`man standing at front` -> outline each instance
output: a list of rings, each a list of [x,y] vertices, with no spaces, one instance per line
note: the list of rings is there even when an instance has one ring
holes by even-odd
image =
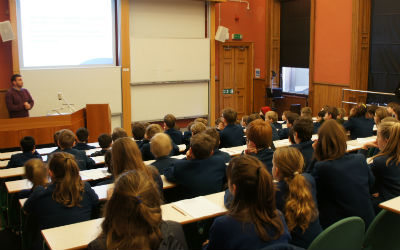
[[[13,87],[8,90],[6,94],[6,103],[10,118],[29,117],[29,110],[33,108],[34,102],[30,94],[27,89],[23,88],[23,83],[22,76],[18,74],[14,74],[11,78],[11,80]]]

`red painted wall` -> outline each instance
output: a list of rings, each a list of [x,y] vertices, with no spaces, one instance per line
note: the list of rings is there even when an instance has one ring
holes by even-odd
[[[352,1],[348,0],[316,0],[316,7],[315,34],[314,64],[314,81],[322,83],[350,84],[351,51],[352,25]]]
[[[221,15],[220,25],[227,27],[229,29],[230,37],[234,33],[239,33],[243,35],[243,39],[240,41],[247,42],[254,42],[254,68],[260,68],[261,72],[260,78],[265,78],[265,31],[266,27],[265,12],[265,0],[248,0],[250,3],[250,10],[247,10],[247,3],[231,2],[221,3],[216,5],[216,31],[219,25],[219,7]],[[218,49],[220,42],[216,42],[216,75],[219,76],[219,49]],[[233,41],[230,38],[229,41]]]
[[[6,89],[10,87],[11,86],[10,82],[10,78],[12,74],[12,52],[11,41],[7,42],[2,42],[0,38],[0,89]],[[8,1],[4,0],[0,0],[0,22],[8,20],[10,20],[9,12],[9,8]]]

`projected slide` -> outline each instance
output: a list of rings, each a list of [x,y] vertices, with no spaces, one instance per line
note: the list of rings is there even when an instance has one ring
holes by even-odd
[[[19,36],[22,67],[46,67],[100,65],[110,65],[114,64],[114,28],[113,0],[18,0],[19,18]]]

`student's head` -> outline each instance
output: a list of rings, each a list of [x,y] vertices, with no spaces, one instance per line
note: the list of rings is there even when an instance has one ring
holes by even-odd
[[[287,120],[286,116],[290,111],[287,110],[282,113],[282,118],[281,116],[282,120],[282,121],[286,121]]]
[[[286,114],[287,122],[287,126],[288,128],[292,127],[296,119],[297,120],[300,116],[296,113],[290,112]]]
[[[380,153],[376,157],[382,156],[383,155],[388,157],[386,163],[388,165],[393,162],[397,165],[400,163],[400,122],[382,122],[378,127],[377,138],[377,142]]]
[[[261,114],[255,113],[251,114],[250,114],[247,119],[247,126],[252,122],[256,120],[263,120],[261,116],[259,115]]]
[[[375,113],[374,120],[377,125],[379,125],[383,119],[390,116],[390,115],[386,108],[383,108],[381,107],[377,109],[376,108]]]
[[[152,124],[148,126],[147,127],[145,133],[145,137],[147,140],[151,140],[152,137],[158,133],[162,133],[163,131],[163,130],[161,126],[157,124]]]
[[[301,117],[294,122],[292,129],[294,137],[295,142],[298,143],[310,141],[312,137],[313,129],[313,123],[311,119],[309,118]]]
[[[195,135],[199,133],[203,132],[207,129],[205,125],[203,123],[199,122],[195,122],[191,127],[191,131],[192,135]]]
[[[246,127],[247,125],[247,120],[249,116],[248,115],[244,115],[244,117],[243,115],[240,123],[242,127]]]
[[[329,120],[324,122],[321,126],[318,131],[318,140],[316,143],[314,154],[316,159],[319,161],[333,160],[337,159],[341,157],[346,154],[347,146],[346,142],[347,140],[347,136],[343,126],[334,120]]]
[[[111,150],[107,150],[104,155],[104,159],[105,167],[107,167],[108,172],[111,173],[112,173],[112,155]]]
[[[190,148],[191,152],[195,159],[205,159],[211,156],[213,152],[215,144],[215,140],[209,135],[205,133],[200,133],[192,136],[190,143]]]
[[[58,138],[62,130],[59,130],[55,132],[53,136],[54,142],[54,144],[58,147],[59,147],[58,142]]]
[[[40,186],[46,186],[48,182],[48,170],[46,166],[43,162],[42,160],[34,158],[29,160],[24,164],[25,170],[25,176],[33,185],[33,187]]]
[[[395,102],[391,102],[387,104],[387,109],[390,115],[394,116],[395,118],[399,120],[400,114],[400,104],[399,104]]]
[[[210,136],[215,140],[214,149],[218,149],[220,142],[220,136],[218,131],[214,128],[210,128],[204,131],[204,132]]]
[[[12,74],[11,81],[11,82],[14,87],[21,88],[23,87],[23,83],[22,76],[19,74],[14,74],[13,76]]]
[[[278,114],[274,111],[268,111],[265,115],[265,121],[269,122],[270,123],[274,123],[278,121]]]
[[[346,110],[343,108],[338,108],[339,113],[338,118],[339,119],[344,119],[344,118],[346,115]]]
[[[170,129],[175,127],[175,124],[176,120],[175,116],[171,114],[168,114],[164,116],[164,123],[167,129]]]
[[[75,136],[73,132],[71,130],[67,129],[63,129],[60,133],[58,137],[58,146],[63,150],[72,148],[75,142]]]
[[[303,107],[301,110],[301,115],[302,117],[311,118],[312,116],[312,111],[310,107]]]
[[[112,173],[115,179],[124,172],[131,170],[139,170],[143,171],[146,169],[144,164],[142,160],[142,156],[141,152],[138,147],[136,142],[134,142],[131,138],[125,137],[117,140],[113,143],[111,151],[112,153]]]
[[[35,141],[33,137],[29,136],[24,136],[20,141],[20,145],[23,152],[25,153],[29,152],[33,152],[35,149]]]
[[[367,106],[363,103],[358,103],[357,105],[353,107],[352,117],[365,117],[365,116],[367,112]]]
[[[99,134],[98,140],[99,146],[103,149],[107,149],[111,146],[112,142],[112,139],[110,135],[105,133],[100,135]]]
[[[194,123],[198,122],[203,123],[206,127],[208,124],[208,120],[203,118],[196,118],[194,121]]]
[[[148,178],[147,174],[140,171],[131,170],[122,174],[116,179],[113,192],[110,198],[105,205],[104,214],[104,220],[101,225],[102,229],[102,234],[106,239],[106,249],[158,249],[162,234],[160,229],[160,225],[162,221],[161,207],[161,199],[157,187],[152,178]]]
[[[339,112],[337,108],[333,106],[328,106],[328,107],[325,114],[324,119],[325,120],[333,119],[336,120],[338,115],[339,115]]]
[[[55,186],[52,197],[55,201],[67,207],[73,207],[78,206],[82,199],[82,194],[84,190],[84,186],[79,173],[79,168],[74,156],[68,153],[57,152],[52,155],[48,164],[49,168],[50,175],[52,182]]]
[[[248,125],[246,129],[247,143],[248,146],[254,146],[259,150],[271,147],[272,145],[272,129],[270,125],[266,122],[260,119],[252,122]]]
[[[284,230],[283,224],[275,204],[275,189],[271,176],[262,162],[255,157],[247,155],[242,155],[232,159],[229,164],[226,171],[229,189],[233,195],[233,200],[228,213],[229,215],[243,223],[250,223],[254,224],[257,234],[263,241],[267,241],[279,238],[282,234]],[[270,230],[276,232],[272,238],[266,228],[266,224]]]
[[[151,152],[154,156],[156,159],[161,157],[168,156],[170,153],[172,149],[172,143],[171,139],[167,134],[163,133],[158,133],[151,139],[150,148]]]
[[[134,122],[132,125],[132,134],[134,139],[137,140],[142,140],[144,137],[146,128],[144,123],[140,122]]]
[[[374,118],[376,110],[378,109],[378,106],[376,105],[371,105],[367,107],[367,110],[366,117],[372,119]]]
[[[391,135],[392,130],[392,126],[397,122],[382,122],[378,125],[377,136],[377,142],[379,150],[382,151],[386,146],[389,139]]]
[[[287,197],[284,210],[286,222],[290,232],[296,227],[300,227],[304,231],[308,228],[309,224],[317,218],[318,214],[318,210],[315,203],[310,189],[310,185],[303,175],[301,174],[304,166],[304,159],[299,150],[293,147],[282,147],[275,150],[273,158],[273,175],[275,180],[285,181],[288,186],[289,193]]]
[[[317,121],[321,123],[324,122],[324,119],[326,112],[325,110],[322,110],[318,112],[317,117]]]
[[[235,123],[237,119],[237,113],[234,109],[228,108],[226,109],[224,109],[222,113],[222,117],[223,117],[225,122],[227,125],[230,124],[235,124]]]
[[[191,132],[191,127],[194,123],[195,122],[190,122],[187,126],[188,131]]]
[[[89,132],[86,128],[82,127],[78,129],[77,129],[76,133],[77,141],[83,143],[87,143],[89,134]]]
[[[119,127],[115,127],[117,128],[114,128],[111,136],[112,137],[112,141],[114,142],[118,139],[121,138],[128,137],[128,135],[125,130],[125,129]]]

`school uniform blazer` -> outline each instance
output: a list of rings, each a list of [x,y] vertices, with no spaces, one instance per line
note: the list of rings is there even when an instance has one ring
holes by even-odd
[[[151,164],[153,166],[158,170],[161,175],[164,175],[167,169],[172,167],[174,163],[178,161],[178,159],[172,158],[169,156],[162,156],[164,157],[157,158],[156,161]]]
[[[20,167],[24,165],[28,160],[36,158],[39,159],[43,160],[42,159],[41,155],[36,151],[34,153],[30,152],[27,152],[15,154],[12,155],[10,160],[7,165],[6,168],[11,168]]]
[[[319,129],[321,126],[323,122],[314,122],[313,125],[313,134],[317,134]]]
[[[373,192],[378,192],[380,196],[372,198],[376,207],[382,202],[389,200],[398,196],[400,196],[400,164],[396,164],[395,160],[390,162],[389,165],[385,165],[388,158],[387,156],[380,156],[373,159],[373,162],[369,165],[375,178],[375,180]]]
[[[155,158],[153,154],[151,152],[150,145],[150,141],[148,140],[143,140],[143,143],[141,147],[140,148],[142,155],[143,161],[154,160],[155,160]],[[178,155],[180,154],[179,149],[179,148],[176,144],[172,142],[172,149],[169,156]]]
[[[266,167],[270,174],[272,174],[272,169],[273,165],[272,164],[272,160],[274,152],[272,149],[268,148],[257,151],[257,154],[249,154],[253,156],[254,156],[260,160]]]
[[[364,117],[353,117],[343,124],[343,125],[346,130],[350,131],[350,138],[353,140],[359,138],[363,138],[371,136],[373,136],[373,129],[374,123],[373,119],[368,119]]]
[[[273,122],[272,124],[274,125],[277,130],[281,130],[282,128],[282,124],[277,122]]]
[[[315,220],[311,221],[307,229],[303,232],[301,228],[295,227],[291,232],[292,239],[290,242],[291,244],[307,249],[313,240],[322,232],[322,228],[319,221],[318,216]],[[283,180],[276,183],[277,190],[275,195],[276,199],[276,208],[284,213],[287,196],[289,192],[287,183]],[[311,193],[313,197],[315,203],[317,206],[316,187],[314,178],[310,174],[304,173],[302,174],[309,184]]]
[[[109,150],[107,149],[102,149],[100,150],[95,152],[90,155],[90,157],[102,156],[106,155],[104,154]]]
[[[278,135],[279,133],[279,138],[280,140],[284,139],[288,139],[289,135],[289,132],[290,128],[283,128],[279,131]]]
[[[205,159],[180,160],[174,163],[173,167],[168,169],[165,173],[165,176],[169,181],[177,183],[184,192],[182,195],[186,198],[191,198],[199,196],[206,195],[222,191],[225,183],[226,183],[226,166],[223,160],[217,157],[210,157]]]
[[[82,194],[82,199],[78,206],[72,207],[67,207],[53,200],[52,195],[55,189],[55,184],[51,184],[46,188],[40,186],[36,187],[24,205],[23,209],[31,216],[36,217],[40,229],[52,228],[55,227],[79,222],[89,220],[91,219],[91,212],[97,205],[99,200],[97,195],[87,182],[84,182],[84,190]]]
[[[218,157],[222,159],[225,163],[228,163],[231,159],[230,155],[227,153],[222,151],[217,148],[213,150],[215,151],[214,152],[212,157]]]
[[[313,141],[309,140],[311,141],[302,142],[298,144],[294,144],[289,146],[292,147],[296,148],[302,153],[305,163],[303,170],[303,172],[308,172],[308,168],[309,169],[312,162],[314,151],[313,146],[312,148]]]
[[[169,135],[172,141],[177,145],[183,144],[183,139],[182,132],[173,128],[167,130],[165,130],[165,133]]]
[[[228,124],[220,133],[220,143],[219,148],[226,148],[244,145],[245,143],[243,128],[239,125],[232,124]]]
[[[76,145],[72,148],[79,150],[86,150],[95,149],[96,147],[88,145],[87,143],[76,143]]]
[[[192,134],[190,131],[185,131],[183,134],[183,136],[182,140],[183,138],[183,143],[187,145],[190,144],[190,141]]]
[[[143,139],[141,140],[135,140],[136,143],[139,149],[142,147],[144,139],[143,141]]]
[[[272,130],[272,139],[273,141],[278,140],[280,140],[279,134],[279,130],[275,127],[275,125],[271,123],[270,125]]]
[[[67,149],[61,150],[59,149],[54,152],[63,152],[71,154],[74,156],[76,161],[78,165],[80,170],[86,170],[90,169],[95,168],[96,164],[95,164],[94,160],[87,156],[86,155],[85,151],[73,149],[74,148],[69,148],[71,149]],[[51,154],[50,156],[47,160],[51,159]]]
[[[332,224],[344,218],[352,216],[360,216],[364,221],[367,228],[375,216],[372,204],[370,198],[370,189],[374,183],[374,178],[367,164],[364,156],[360,154],[346,154],[340,158],[329,161],[320,161],[315,163],[312,174],[316,181],[318,205],[320,214],[320,222],[322,227],[326,228]]]

